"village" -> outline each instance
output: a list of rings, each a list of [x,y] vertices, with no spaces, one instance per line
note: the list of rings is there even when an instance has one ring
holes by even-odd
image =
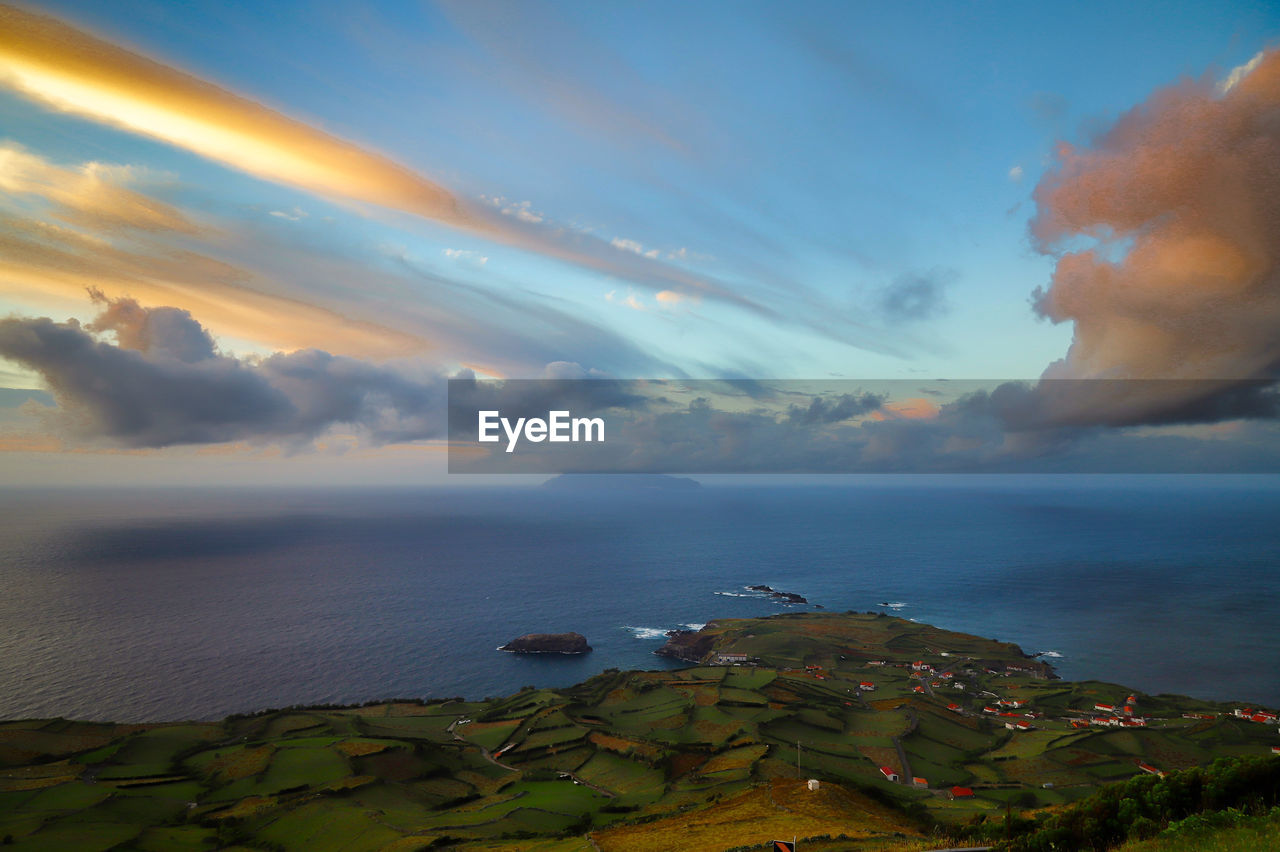
[[[1190,734],[1231,719],[1256,725],[1280,726],[1276,712],[1250,707],[1210,708],[1191,698],[1186,709],[1172,705],[1170,695],[1154,700],[1106,683],[1088,689],[1058,680],[1047,664],[979,660],[955,652],[933,651],[929,659],[899,660],[886,659],[848,660],[843,654],[838,665],[807,663],[801,668],[780,669],[779,674],[822,681],[844,681],[852,678],[844,669],[851,662],[862,673],[845,689],[850,695],[848,706],[876,701],[877,710],[893,705],[907,709],[909,719],[920,719],[920,707],[929,706],[959,717],[975,730],[1005,733],[988,755],[994,766],[1060,748],[1093,731],[1100,734],[1111,730]],[[876,766],[876,775],[881,781],[923,791],[953,801],[966,800],[1019,786],[1031,779],[1019,778],[1016,784],[994,772],[957,783],[953,767],[938,784],[912,770],[912,764],[931,762],[912,758],[915,721],[901,735],[892,738],[898,760]],[[1111,768],[1114,778],[1144,774],[1161,776],[1184,765],[1158,766],[1154,758],[1138,755]],[[1096,779],[1052,780],[1048,774],[1034,786],[1068,796],[1071,786],[1092,787]],[[709,662],[724,666],[760,666],[767,662],[743,653],[719,653]],[[1278,727],[1269,752],[1280,757],[1280,731]],[[1028,745],[1020,746],[1013,741],[1023,738]],[[1262,750],[1250,745],[1252,753]]]

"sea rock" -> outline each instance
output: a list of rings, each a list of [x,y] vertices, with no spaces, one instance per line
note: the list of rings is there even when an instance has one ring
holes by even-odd
[[[803,604],[808,603],[807,599],[800,594],[773,589],[772,587],[766,584],[753,584],[746,587],[749,590],[764,593],[776,600],[786,603]]]
[[[547,634],[534,633],[522,635],[497,649],[502,651],[531,654],[542,653],[578,654],[590,652],[592,649],[583,635],[575,632]]]

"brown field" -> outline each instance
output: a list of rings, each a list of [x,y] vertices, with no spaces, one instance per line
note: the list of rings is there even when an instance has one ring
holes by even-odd
[[[715,756],[704,765],[700,771],[704,774],[727,770],[745,768],[750,766],[767,752],[768,745],[759,745],[749,749],[742,749],[736,753],[731,753]]]
[[[900,773],[902,773],[897,750],[893,748],[872,746],[858,746],[857,751],[869,760],[873,762],[876,768],[887,766]]]
[[[375,742],[359,740],[348,740],[337,744],[336,748],[344,755],[350,757],[356,757],[380,753],[388,748],[388,744]]]
[[[209,819],[221,820],[228,819],[240,819],[256,815],[271,809],[277,804],[277,798],[270,796],[251,796],[242,799],[230,807],[209,815]]]
[[[264,745],[259,747],[242,749],[222,757],[214,759],[208,766],[208,773],[211,777],[219,773],[227,780],[237,780],[262,773],[267,770],[271,757],[276,749],[271,745]]]

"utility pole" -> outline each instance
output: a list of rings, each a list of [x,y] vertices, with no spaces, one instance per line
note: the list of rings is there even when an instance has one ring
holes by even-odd
[[[797,740],[796,750],[797,748],[797,778],[800,779],[803,777],[801,771],[801,741]]]

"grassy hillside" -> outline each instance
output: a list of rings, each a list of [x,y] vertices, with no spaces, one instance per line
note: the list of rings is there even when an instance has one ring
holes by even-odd
[[[1117,852],[1257,852],[1274,849],[1280,846],[1280,814],[1269,815],[1242,819],[1233,824],[1217,825],[1212,823],[1191,827],[1178,827],[1158,837],[1143,841],[1131,842],[1117,848]]]
[[[712,623],[700,637],[706,663],[730,653],[751,657],[745,665],[698,664],[679,671],[607,672],[566,690],[530,689],[489,701],[390,702],[360,707],[288,709],[204,724],[117,725],[51,720],[0,723],[0,836],[29,849],[207,849],[214,845],[261,849],[394,850],[460,845],[476,849],[718,850],[799,836],[810,849],[927,849],[948,827],[1063,806],[1110,782],[1143,774],[1140,763],[1161,771],[1204,764],[1222,756],[1264,754],[1280,740],[1274,727],[1238,719],[1224,706],[1169,696],[1136,695],[1132,717],[1146,718],[1145,727],[1079,727],[1099,701],[1122,706],[1132,692],[1115,684],[1062,682],[1015,646],[880,615],[808,613]],[[971,788],[972,796],[952,797],[956,784]]]

